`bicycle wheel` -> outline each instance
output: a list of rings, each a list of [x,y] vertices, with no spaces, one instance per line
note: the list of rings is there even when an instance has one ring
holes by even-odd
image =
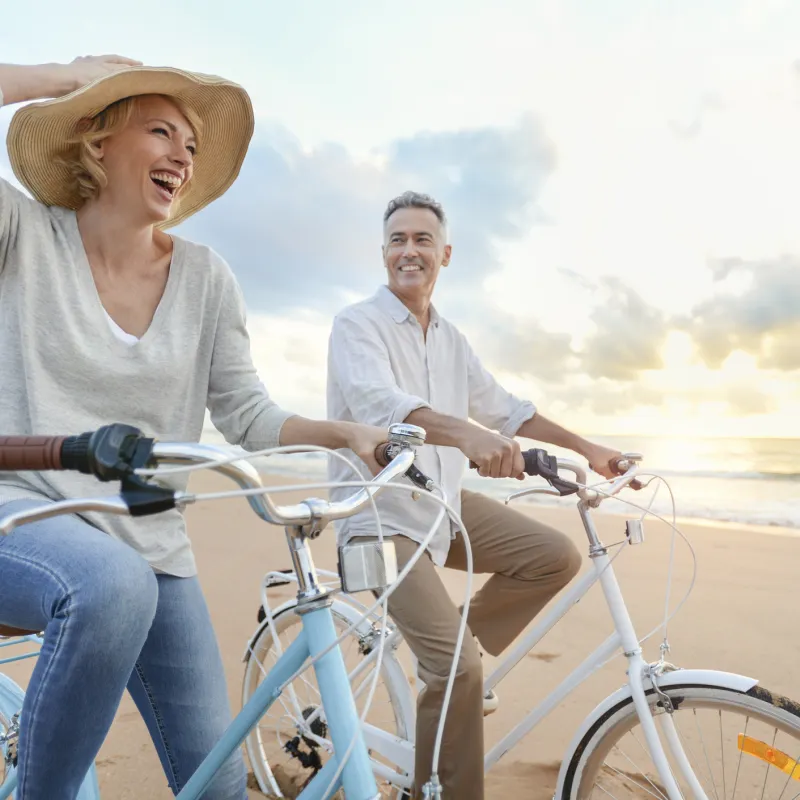
[[[332,750],[319,692],[312,667],[289,685],[246,738],[246,749],[259,788],[269,797],[295,798],[306,783],[325,762]],[[384,652],[378,684],[366,721],[380,729],[404,739],[414,732],[413,713],[408,712],[408,703],[402,702],[403,693],[408,691],[407,679],[392,650],[387,647]],[[278,658],[271,628],[264,624],[251,645],[244,673],[242,701],[247,702]],[[362,635],[365,629],[377,634],[378,624],[371,626],[367,623],[344,640],[341,648],[347,670],[351,674],[371,654],[375,637],[368,640]],[[399,799],[405,796],[402,788],[382,771],[407,774],[395,763],[370,749],[382,797]],[[279,613],[274,620],[276,633],[284,652],[301,630],[300,617],[292,606]],[[355,677],[351,679],[358,714],[362,714],[374,673],[374,660]],[[357,619],[352,613],[346,614],[337,601],[331,608],[337,633],[341,635]]]
[[[683,750],[696,777],[710,800],[769,798],[795,800],[800,794],[800,705],[758,686],[744,693],[720,686],[683,685],[663,688],[674,708],[672,718]],[[611,709],[594,724],[577,747],[566,771],[561,797],[573,800],[588,798],[668,798],[649,754],[632,699],[628,698]],[[661,697],[651,689],[646,696],[658,726],[660,716],[667,714]],[[684,796],[690,798],[694,796],[669,752],[665,747],[673,773]]]

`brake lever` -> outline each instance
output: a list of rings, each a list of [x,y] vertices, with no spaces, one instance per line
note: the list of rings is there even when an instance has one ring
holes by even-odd
[[[551,455],[543,449],[537,448],[524,453],[526,473],[532,476],[542,476],[562,497],[577,493],[580,488],[577,484],[561,478],[558,472],[558,462],[556,456]]]
[[[425,441],[419,434],[420,429],[406,425],[394,425],[390,430],[390,441],[377,446],[375,453],[375,458],[381,466],[385,466],[399,454],[405,447],[418,446]],[[433,492],[435,488],[435,482],[426,475],[413,463],[406,472],[405,476],[418,487],[429,492]]]
[[[412,465],[406,472],[406,476],[417,486],[429,492],[433,492],[435,488],[435,484],[433,480],[429,478],[416,467],[416,465]]]

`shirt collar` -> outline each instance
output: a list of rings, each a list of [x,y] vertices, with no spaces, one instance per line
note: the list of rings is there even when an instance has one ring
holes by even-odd
[[[377,302],[380,308],[391,316],[396,323],[401,323],[407,320],[412,314],[405,304],[391,291],[387,285],[380,286],[376,296]],[[433,324],[438,325],[439,319],[439,315],[432,303],[430,309],[430,319]]]

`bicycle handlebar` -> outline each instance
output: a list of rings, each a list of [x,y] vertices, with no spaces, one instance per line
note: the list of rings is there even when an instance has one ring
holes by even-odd
[[[522,452],[524,464],[524,472],[530,477],[544,477],[557,493],[561,496],[579,493],[582,486],[586,485],[587,475],[585,469],[576,462],[568,459],[560,459],[550,454],[544,449],[535,448]],[[642,458],[638,453],[623,454],[609,462],[610,469],[624,478],[633,465]],[[568,481],[560,477],[558,473],[559,469],[566,469],[576,474],[576,482]],[[636,479],[631,477],[625,482],[631,484],[633,488],[641,488],[641,484]],[[469,466],[475,470],[478,466],[471,461]],[[531,493],[527,490],[514,496]]]
[[[643,458],[639,453],[626,453],[614,460],[611,467],[621,475],[612,481],[607,489],[601,492],[587,487],[587,473],[585,467],[576,461],[551,456],[545,450],[532,450],[522,453],[526,463],[526,473],[532,476],[540,476],[545,478],[552,488],[534,487],[513,493],[506,498],[506,502],[531,494],[552,494],[561,496],[576,494],[591,507],[597,507],[602,500],[617,493],[626,486],[636,489],[642,488],[642,483],[636,478],[638,462]],[[574,482],[561,479],[557,470],[568,470],[576,476]]]
[[[16,471],[21,470],[49,470],[62,468],[62,450],[63,444],[67,437],[2,436],[0,437],[0,470]]]
[[[243,489],[264,488],[257,470],[244,459],[230,460],[229,454],[216,447],[193,443],[162,443],[145,437],[134,427],[115,424],[78,436],[29,437],[25,436],[0,436],[0,470],[74,470],[92,474],[102,481],[121,480],[122,490],[119,496],[59,501],[0,518],[0,535],[7,534],[19,525],[63,514],[90,511],[136,516],[156,513],[193,502],[193,495],[146,483],[137,474],[137,470],[162,464],[207,464],[209,468],[231,478]],[[252,509],[265,521],[280,525],[305,525],[316,522],[321,527],[331,521],[351,516],[363,509],[383,486],[413,468],[416,447],[424,443],[425,431],[417,426],[398,424],[389,428],[389,443],[376,451],[376,458],[387,465],[373,480],[374,485],[360,489],[344,500],[332,502],[311,498],[295,505],[276,506],[266,493],[249,495],[247,499]],[[412,479],[424,488],[429,481],[418,469]]]

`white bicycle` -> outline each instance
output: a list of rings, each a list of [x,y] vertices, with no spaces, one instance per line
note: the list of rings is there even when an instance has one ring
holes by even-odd
[[[647,663],[642,657],[641,637],[636,633],[614,572],[613,560],[626,548],[644,542],[640,520],[628,520],[623,540],[610,546],[600,542],[590,512],[639,478],[638,456],[629,455],[618,479],[588,487],[584,468],[574,461],[557,459],[540,449],[525,452],[526,473],[543,477],[551,485],[526,489],[508,499],[536,493],[578,496],[577,508],[589,540],[592,569],[565,591],[485,678],[485,692],[491,691],[598,581],[615,627],[612,634],[485,755],[485,770],[489,770],[590,675],[622,651],[628,675],[621,689],[602,700],[580,725],[566,751],[557,780],[555,798],[624,797],[654,797],[660,800],[716,800],[764,798],[798,800],[800,793],[800,705],[761,687],[755,678],[714,670],[677,668],[666,661],[666,640],[659,662]],[[392,624],[384,625],[350,594],[335,597],[331,611],[340,634],[354,628],[342,646],[357,703],[371,683],[380,639],[386,642],[379,677],[380,690],[362,728],[383,796],[407,798],[414,783],[415,694],[396,655],[403,638]],[[317,771],[332,749],[317,686],[305,678],[297,681],[249,735],[245,744],[258,783],[267,796],[288,797]],[[272,665],[301,629],[295,599],[289,598],[273,609],[269,594],[285,591],[295,576],[290,572],[272,572],[265,576],[258,627],[244,654],[243,701],[247,703]],[[574,473],[574,482],[561,478],[559,469]],[[320,573],[335,583],[338,574]]]

